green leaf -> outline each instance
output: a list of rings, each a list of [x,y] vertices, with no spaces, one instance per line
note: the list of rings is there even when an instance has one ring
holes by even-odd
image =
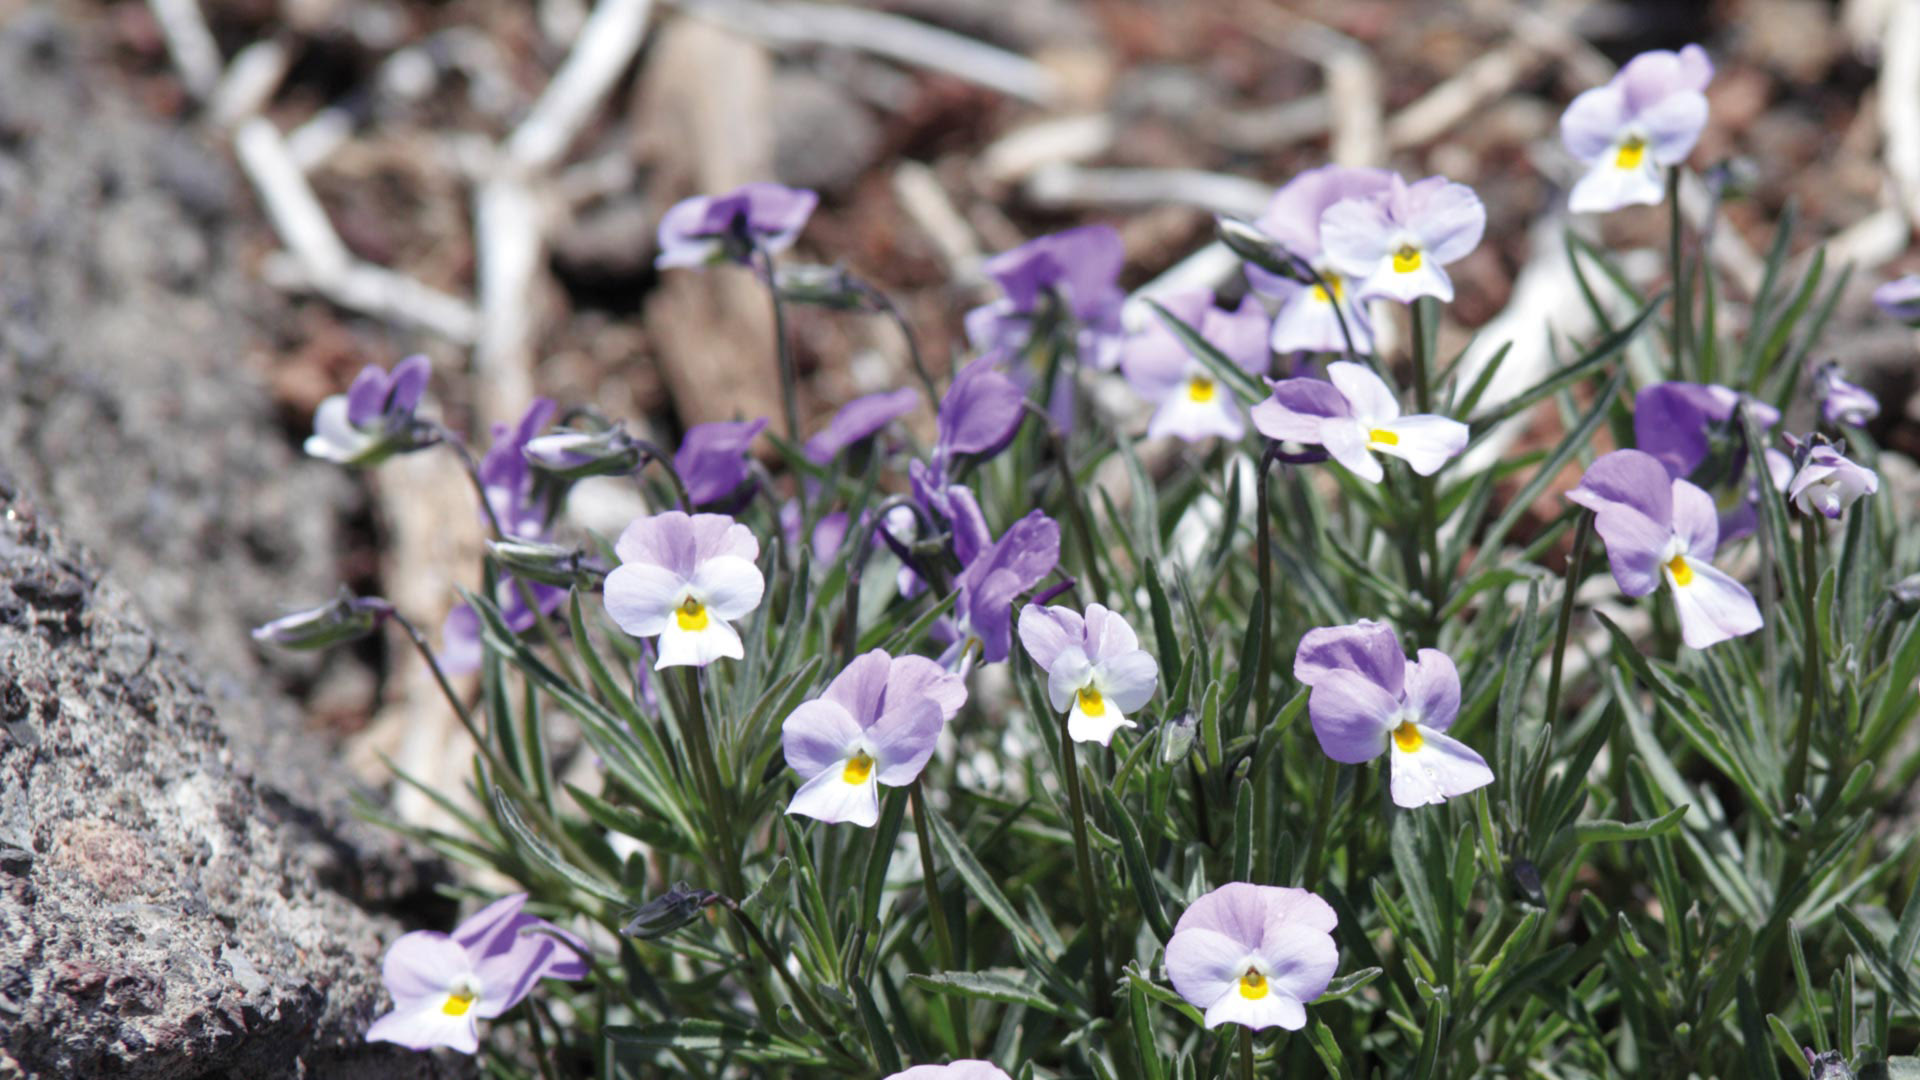
[[[909,982],[921,988],[948,995],[1018,1005],[1056,1015],[1064,1015],[1063,1003],[1051,996],[1038,981],[1024,971],[1012,969],[990,969],[977,972],[947,972],[928,975],[915,973],[908,975]]]
[[[1146,303],[1170,330],[1188,353],[1203,363],[1218,381],[1230,387],[1243,403],[1249,405],[1260,401],[1268,396],[1268,391],[1256,377],[1247,372],[1204,338],[1201,334],[1174,315],[1157,301],[1147,298]]]
[[[828,1065],[826,1059],[804,1047],[765,1032],[706,1019],[687,1019],[641,1026],[613,1025],[604,1029],[604,1036],[615,1044],[713,1056],[735,1054],[749,1061],[815,1066]]]
[[[1572,826],[1575,838],[1579,843],[1586,844],[1613,841],[1642,840],[1664,835],[1676,831],[1691,805],[1679,805],[1657,818],[1629,823],[1607,820],[1578,821]]]
[[[502,827],[513,839],[517,848],[570,884],[592,895],[615,904],[626,904],[630,899],[614,884],[574,866],[564,858],[556,847],[531,829],[521,816],[512,799],[497,787],[492,791],[493,807]]]

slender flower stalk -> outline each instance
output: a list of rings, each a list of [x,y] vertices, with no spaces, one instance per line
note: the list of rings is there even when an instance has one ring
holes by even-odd
[[[1546,695],[1546,706],[1543,716],[1548,724],[1555,723],[1558,715],[1564,659],[1577,592],[1584,570],[1586,554],[1593,531],[1594,514],[1590,511],[1582,511],[1576,529],[1564,583],[1561,607],[1557,620],[1554,646]]]
[[[1812,728],[1823,695],[1824,665],[1815,599],[1819,580],[1818,554],[1821,535],[1820,520],[1810,515],[1803,518],[1801,550],[1801,599],[1803,631],[1802,682],[1800,707],[1786,779],[1785,793],[1790,800],[1803,792],[1809,763]]]
[[[939,894],[937,869],[934,862],[933,847],[922,780],[917,777],[908,789],[922,871],[923,889],[940,962],[944,971],[961,971],[960,960],[949,924],[946,908]],[[942,994],[953,1035],[953,1050],[956,1055],[965,1055],[971,1048],[967,1005],[964,999]]]
[[[1076,870],[1079,877],[1088,928],[1092,959],[1096,1008],[1101,1016],[1113,1016],[1113,1005],[1102,898],[1094,873],[1077,757],[1069,720],[1063,716],[1059,728],[1060,755],[1068,797],[1075,851]]]

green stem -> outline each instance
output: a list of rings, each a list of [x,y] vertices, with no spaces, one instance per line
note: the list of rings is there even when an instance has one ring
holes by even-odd
[[[1254,1049],[1252,1033],[1252,1029],[1242,1026],[1239,1032],[1239,1072],[1241,1080],[1253,1080],[1254,1074]]]
[[[1105,582],[1096,557],[1092,524],[1080,491],[1069,454],[1067,442],[1053,425],[1050,414],[1029,400],[1023,406],[1037,418],[1039,428],[1050,443],[1057,460],[1077,543],[1095,599],[1105,600],[1107,596]]]
[[[1817,704],[1822,693],[1821,687],[1823,662],[1817,611],[1819,522],[1813,515],[1805,515],[1802,524],[1802,550],[1801,597],[1804,628],[1804,638],[1801,704],[1787,779],[1786,794],[1789,799],[1802,792],[1809,764],[1811,735]]]
[[[1594,514],[1583,509],[1576,530],[1564,583],[1562,603],[1557,622],[1555,642],[1546,697],[1545,721],[1550,724],[1557,723],[1564,660],[1577,589],[1582,579],[1586,554],[1594,526]]]
[[[1673,284],[1672,309],[1670,324],[1670,361],[1675,378],[1684,378],[1686,372],[1683,355],[1690,306],[1683,259],[1683,224],[1680,200],[1682,167],[1677,164],[1669,168],[1667,194],[1670,210],[1669,249],[1671,279]]]
[[[1326,848],[1338,780],[1338,763],[1330,758],[1324,758],[1308,848],[1304,863],[1304,871],[1300,879],[1303,886],[1312,889],[1318,881]]]
[[[1104,916],[1100,893],[1096,886],[1082,794],[1075,745],[1068,730],[1067,720],[1064,715],[1060,722],[1060,746],[1065,785],[1068,793],[1077,871],[1079,876],[1091,944],[1096,1005],[1101,1016],[1113,1016],[1112,988],[1108,976],[1108,957],[1105,938]]]
[[[682,732],[687,742],[697,784],[717,838],[718,869],[723,889],[730,896],[743,897],[747,895],[740,865],[740,852],[733,838],[730,817],[705,714],[704,701],[697,668],[684,666],[680,671],[683,703]]]
[[[961,966],[948,922],[946,909],[938,892],[936,868],[934,864],[933,847],[921,780],[916,778],[909,791],[923,876],[923,886],[933,928],[936,947],[942,967],[947,971],[958,971]],[[942,995],[953,1034],[953,1050],[956,1057],[966,1058],[971,1050],[966,1003],[952,996]]]
[[[1424,644],[1435,645],[1439,618],[1445,600],[1441,583],[1444,579],[1437,534],[1436,485],[1433,476],[1415,476],[1419,519],[1418,529],[1427,562],[1424,582],[1409,582],[1410,586],[1418,585],[1427,602],[1422,638]],[[1431,333],[1435,330],[1437,301],[1422,297],[1412,307],[1413,364],[1416,405],[1421,414],[1432,412],[1431,369],[1433,365]]]
[[[830,1048],[849,1063],[862,1063],[859,1057],[846,1049],[838,1037],[837,1026],[825,1015],[775,951],[762,931],[732,897],[723,897],[721,903],[734,918],[735,922],[761,951],[767,962],[780,977],[801,1016],[828,1044]]]
[[[797,373],[788,337],[783,303],[779,294],[771,253],[756,245],[754,253],[760,261],[773,312],[777,365],[787,438],[797,442],[800,438]]]
[[[1273,650],[1271,613],[1273,602],[1271,537],[1268,476],[1279,445],[1269,441],[1257,468],[1256,510],[1257,514],[1258,572],[1261,597],[1261,649],[1256,662],[1255,682],[1258,698],[1258,709],[1253,728],[1255,732],[1271,719],[1271,659]]]
[[[937,409],[942,399],[937,384],[926,366],[911,324],[890,296],[877,290],[872,290],[871,294],[875,297],[882,310],[901,332],[906,343],[911,364],[929,399],[929,405]]]

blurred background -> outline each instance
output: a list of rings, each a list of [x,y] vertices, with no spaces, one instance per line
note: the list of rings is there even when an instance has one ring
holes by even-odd
[[[1511,371],[1552,363],[1551,341],[1592,333],[1561,240],[1569,223],[1602,241],[1644,285],[1662,277],[1665,207],[1570,223],[1562,210],[1574,167],[1556,139],[1560,110],[1637,51],[1701,42],[1715,59],[1711,123],[1691,162],[1723,195],[1693,181],[1685,200],[1720,275],[1723,327],[1740,328],[1778,222],[1794,206],[1788,265],[1796,282],[1815,248],[1852,272],[1813,359],[1837,357],[1888,405],[1872,433],[1884,446],[1920,452],[1914,337],[1867,303],[1873,285],[1920,266],[1910,235],[1920,208],[1920,0],[1730,0],[1715,3],[1318,0],[905,0],[852,4],[791,0],[0,0],[0,463],[234,689],[283,704],[222,719],[249,743],[343,752],[369,785],[387,782],[380,754],[454,786],[465,769],[456,729],[419,665],[392,641],[326,657],[265,656],[246,639],[246,628],[330,595],[338,583],[385,596],[434,627],[474,565],[482,529],[452,458],[423,453],[353,476],[298,455],[316,405],[368,364],[431,356],[433,409],[478,444],[538,394],[624,418],[664,446],[701,421],[779,415],[770,316],[758,285],[741,271],[657,273],[652,267],[658,218],[676,199],[764,179],[819,190],[823,203],[788,261],[840,264],[897,298],[938,372],[963,348],[958,316],[983,298],[979,259],[1039,234],[1095,220],[1115,224],[1125,239],[1129,288],[1213,287],[1232,266],[1210,250],[1215,214],[1254,215],[1291,174],[1329,161],[1445,175],[1475,187],[1490,208],[1486,242],[1457,267],[1442,350],[1516,342]],[[791,318],[809,426],[855,395],[911,384],[902,339],[884,319],[807,309]],[[576,523],[614,531],[638,509],[628,491],[600,488],[574,500]],[[1897,497],[1912,498],[1911,469],[1888,478]],[[1533,437],[1552,440],[1558,419],[1546,408]],[[1121,399],[1109,422],[1133,424]]]

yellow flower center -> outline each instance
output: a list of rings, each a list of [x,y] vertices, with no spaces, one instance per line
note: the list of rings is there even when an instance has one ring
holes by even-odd
[[[1393,254],[1393,269],[1399,273],[1411,273],[1419,270],[1422,265],[1423,260],[1421,252],[1409,245],[1404,245]]]
[[[1396,433],[1386,429],[1374,428],[1369,431],[1368,436],[1371,443],[1387,446],[1397,446],[1400,440]]]
[[[842,778],[847,784],[858,785],[866,783],[874,768],[874,759],[864,751],[857,751],[847,762],[843,770]]]
[[[1616,167],[1620,169],[1634,169],[1639,167],[1645,157],[1647,142],[1639,136],[1630,136],[1620,144],[1616,154]]]
[[[680,630],[690,632],[701,632],[708,627],[710,620],[705,607],[699,600],[690,596],[678,607],[675,617]]]
[[[1402,751],[1408,753],[1419,751],[1425,742],[1416,724],[1412,720],[1401,722],[1393,731],[1392,736],[1395,745]]]
[[[1314,284],[1313,289],[1313,295],[1316,300],[1323,302],[1331,302],[1341,299],[1344,294],[1344,283],[1341,275],[1332,271],[1325,271],[1320,275],[1324,284]]]
[[[1250,968],[1242,977],[1239,984],[1239,992],[1243,998],[1251,1000],[1258,1000],[1265,997],[1269,992],[1268,983],[1265,977],[1258,971]]]
[[[1674,583],[1679,586],[1689,585],[1695,575],[1682,555],[1675,555],[1667,562],[1666,567],[1673,577]]]
[[[464,988],[451,991],[443,1007],[443,1013],[450,1016],[463,1016],[468,1012],[476,998],[474,994]]]
[[[1104,698],[1100,691],[1091,685],[1078,690],[1078,704],[1082,713],[1090,717],[1098,717],[1103,715],[1105,711]]]
[[[1210,402],[1216,395],[1216,384],[1210,377],[1203,375],[1195,375],[1189,381],[1187,390],[1190,400],[1195,403],[1204,404]]]

